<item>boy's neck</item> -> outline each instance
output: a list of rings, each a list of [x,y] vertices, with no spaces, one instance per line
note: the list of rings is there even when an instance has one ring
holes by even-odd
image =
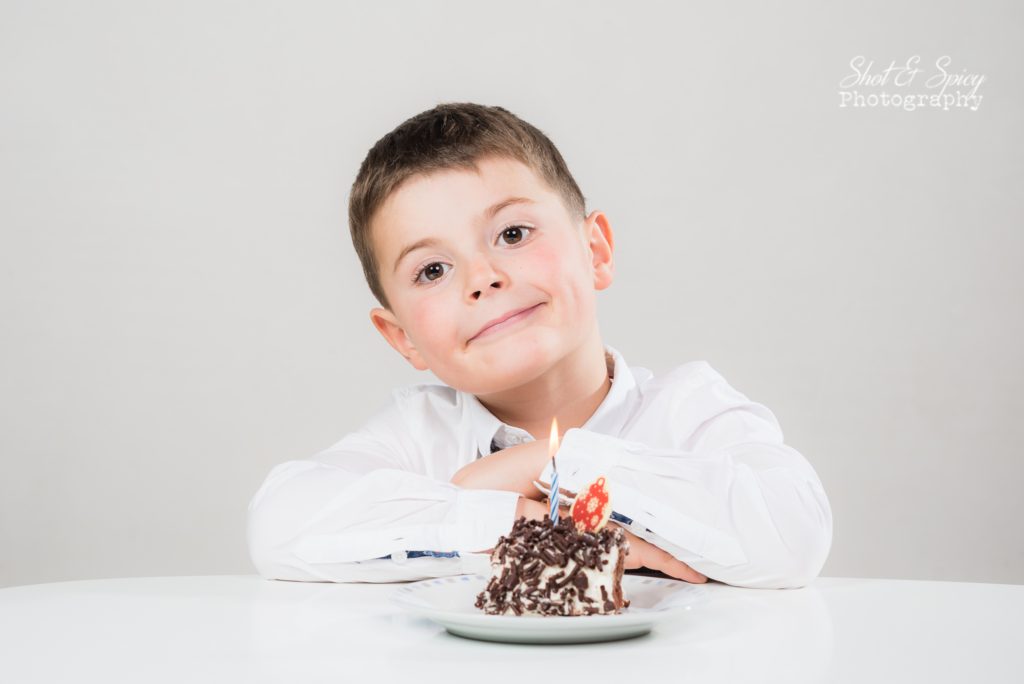
[[[596,330],[587,342],[562,359],[545,374],[526,384],[506,391],[489,395],[478,395],[477,399],[496,417],[504,423],[527,431],[536,439],[549,439],[552,418],[557,417],[560,436],[570,429],[581,427],[594,413],[610,390],[609,367],[614,371],[613,362],[606,359],[606,351]]]

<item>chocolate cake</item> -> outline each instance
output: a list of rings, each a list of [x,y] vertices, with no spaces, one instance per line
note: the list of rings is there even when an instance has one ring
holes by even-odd
[[[550,616],[569,616],[619,613],[631,604],[623,595],[621,583],[624,571],[624,561],[629,545],[624,532],[616,526],[603,526],[597,531],[581,531],[570,516],[562,516],[556,524],[548,517],[541,520],[530,520],[523,515],[515,521],[509,534],[501,537],[492,551],[490,559],[492,575],[485,589],[478,594],[474,605],[489,614],[498,615],[504,614]]]

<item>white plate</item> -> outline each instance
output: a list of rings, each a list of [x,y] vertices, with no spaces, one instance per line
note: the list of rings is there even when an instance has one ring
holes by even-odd
[[[649,633],[655,624],[667,618],[684,616],[691,608],[707,598],[709,592],[705,587],[677,580],[624,574],[622,583],[624,596],[632,603],[619,614],[577,616],[491,615],[474,606],[477,595],[486,587],[489,577],[477,574],[444,577],[418,581],[400,587],[391,596],[392,601],[415,614],[441,624],[449,632],[459,636],[490,641],[521,643],[581,643],[625,639]]]

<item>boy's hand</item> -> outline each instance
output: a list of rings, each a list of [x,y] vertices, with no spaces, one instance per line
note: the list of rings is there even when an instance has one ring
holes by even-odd
[[[548,439],[526,442],[482,457],[468,464],[456,472],[449,481],[466,489],[493,489],[517,492],[523,497],[537,501],[546,496],[532,484],[550,460],[548,452],[549,445]]]
[[[666,551],[633,534],[615,522],[608,521],[607,525],[618,527],[624,532],[629,543],[629,550],[625,559],[625,569],[635,569],[643,567],[662,572],[674,578],[683,580],[692,583],[707,583],[707,577],[676,558]]]

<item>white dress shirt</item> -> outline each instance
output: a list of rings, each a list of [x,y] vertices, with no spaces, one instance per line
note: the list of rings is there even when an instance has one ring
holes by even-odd
[[[619,351],[605,344],[612,388],[585,425],[565,431],[556,456],[560,488],[574,492],[600,475],[605,475],[612,498],[612,519],[712,579],[738,586],[772,588],[802,587],[819,573],[832,545],[831,507],[816,472],[801,454],[786,444],[774,413],[734,389],[705,361],[689,361],[656,378],[648,368],[629,367]],[[472,395],[441,384],[417,384],[394,389],[388,402],[359,428],[309,459],[288,461],[273,468],[248,505],[248,544],[255,568],[265,578],[303,581],[376,582],[404,581],[468,573],[489,574],[488,550],[512,527],[519,494],[511,491],[465,489],[448,482],[455,472],[475,459],[534,438],[527,431],[502,423]],[[550,484],[551,462],[535,478]]]

